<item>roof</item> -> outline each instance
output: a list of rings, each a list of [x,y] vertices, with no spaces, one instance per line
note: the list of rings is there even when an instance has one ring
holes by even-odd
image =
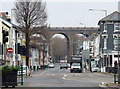
[[[2,18],[0,18],[0,21],[6,24],[7,26],[12,27],[12,24],[11,23],[7,21]]]
[[[100,22],[107,22],[105,21],[110,22],[120,22],[120,12],[116,11],[114,11],[114,12],[105,17],[100,20],[99,20],[98,24],[99,26]]]
[[[13,28],[11,27],[16,28],[17,31],[18,29],[17,30],[18,26],[4,19],[0,17],[0,21],[10,28]]]

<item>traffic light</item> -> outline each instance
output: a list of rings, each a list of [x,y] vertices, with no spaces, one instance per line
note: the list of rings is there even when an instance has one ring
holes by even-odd
[[[25,46],[20,46],[20,54],[22,55],[26,55],[26,50]]]
[[[7,41],[8,43],[8,36],[7,38],[8,34],[8,31],[3,30],[2,32],[3,34],[3,43],[4,45]]]
[[[17,45],[15,44],[17,47],[18,50],[17,50],[17,54],[26,55],[26,49],[25,46],[20,46],[20,43],[19,43]],[[16,54],[16,51],[15,51]],[[15,47],[16,48],[16,47]],[[15,49],[16,50],[16,49]]]

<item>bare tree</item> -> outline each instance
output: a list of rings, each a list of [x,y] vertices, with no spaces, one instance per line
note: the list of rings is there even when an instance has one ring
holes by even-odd
[[[16,20],[21,28],[20,30],[24,32],[26,37],[26,65],[29,66],[29,47],[30,37],[34,32],[34,35],[36,31],[36,33],[40,31],[39,30],[46,26],[47,15],[46,12],[46,3],[44,2],[41,1],[43,0],[24,0],[20,1],[22,0],[17,0],[17,2],[15,2],[15,7],[16,11],[15,12],[16,16]],[[34,28],[36,27],[40,27],[40,28],[36,30]]]

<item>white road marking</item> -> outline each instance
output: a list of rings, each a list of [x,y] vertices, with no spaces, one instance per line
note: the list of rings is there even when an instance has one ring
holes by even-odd
[[[48,71],[49,69],[45,71],[40,74],[41,75],[42,75]]]
[[[68,76],[66,75],[65,73],[64,77]]]
[[[62,79],[66,80],[67,75],[65,73],[63,78],[62,76]]]
[[[64,69],[60,69],[59,72],[62,71],[66,71]]]
[[[64,78],[63,76],[62,79],[66,80],[65,76]]]

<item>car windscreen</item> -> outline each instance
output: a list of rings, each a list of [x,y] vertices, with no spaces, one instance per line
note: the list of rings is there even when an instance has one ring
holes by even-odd
[[[73,63],[72,66],[80,66],[80,63]]]
[[[51,65],[55,65],[52,63],[48,64]]]
[[[65,63],[60,64],[66,66],[66,63]]]

